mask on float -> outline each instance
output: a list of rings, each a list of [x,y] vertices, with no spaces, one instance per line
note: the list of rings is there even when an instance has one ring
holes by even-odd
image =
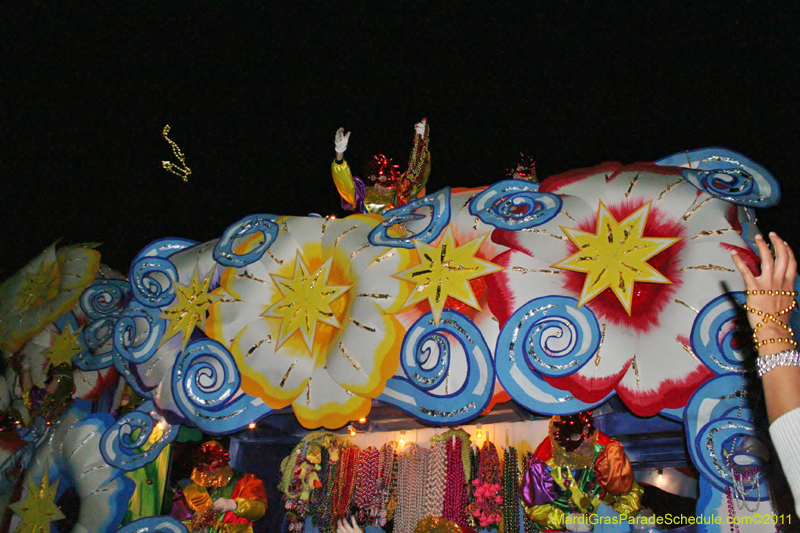
[[[587,411],[571,415],[557,415],[552,417],[550,427],[550,434],[554,441],[565,450],[569,452],[575,451],[586,439],[590,437],[595,430],[591,411]]]

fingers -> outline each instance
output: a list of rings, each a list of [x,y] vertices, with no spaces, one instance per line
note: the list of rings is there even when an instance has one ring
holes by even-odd
[[[751,271],[744,261],[738,253],[734,251],[731,252],[732,259],[735,265],[739,271],[742,277],[745,284],[746,289],[751,290],[755,288],[756,284],[756,280]]]
[[[758,234],[755,238],[755,242],[761,261],[761,278],[771,278],[773,270],[773,257],[768,245],[762,235]]]
[[[792,249],[787,243],[783,243],[786,245],[786,249],[789,259],[786,272],[786,279],[789,283],[790,291],[794,286],[794,284],[797,273],[797,262]]]

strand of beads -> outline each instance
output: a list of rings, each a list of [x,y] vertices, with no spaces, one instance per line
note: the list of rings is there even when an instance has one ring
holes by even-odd
[[[731,533],[739,533],[739,529],[735,519],[736,515],[733,500],[732,491],[729,485],[726,488],[726,496],[729,515],[729,519],[728,520]]]
[[[425,493],[424,515],[437,517],[442,516],[442,508],[445,492],[445,484],[447,461],[447,455],[446,442],[440,441],[432,444],[431,451],[429,455],[427,471],[429,475]]]
[[[425,497],[428,480],[426,472],[430,450],[420,447],[415,444],[412,449],[411,462],[412,495],[410,504],[411,508],[411,523],[415,526],[421,519],[425,517],[424,508]]]
[[[410,515],[412,483],[410,461],[411,463],[411,450],[414,444],[406,446],[398,455],[399,467],[398,466],[397,495],[398,493],[397,508],[394,520],[394,531],[397,533],[412,533],[414,525],[411,524]]]
[[[537,533],[539,529],[538,525],[532,520],[530,518],[527,513],[522,513],[523,519],[523,525],[525,533]],[[531,461],[533,457],[533,455],[529,450],[525,455],[523,462],[523,466],[522,471],[527,472]]]
[[[504,451],[503,478],[503,500],[506,504],[503,508],[503,527],[505,532],[510,533],[515,533],[519,531],[518,516],[518,508],[520,499],[519,492],[519,475],[517,453],[516,448],[510,447]]]
[[[392,474],[394,466],[394,448],[392,443],[387,443],[381,449],[379,461],[379,484],[380,500],[378,518],[378,525],[382,527],[385,526],[389,518],[389,505],[391,497],[391,490]]]
[[[462,455],[462,441],[455,436],[447,440],[447,469],[445,490],[442,517],[463,526],[467,526],[466,514],[465,511],[468,501],[465,483],[464,461]]]
[[[351,446],[344,449],[340,452],[340,463],[334,483],[334,489],[331,508],[332,520],[334,524],[348,513],[355,483],[355,474],[360,452],[359,448],[355,446]]]
[[[364,524],[374,524],[380,509],[380,494],[378,489],[379,483],[379,462],[380,452],[374,447],[370,446],[366,450],[362,450],[359,459],[356,486],[354,498],[355,504],[358,509],[358,520]]]

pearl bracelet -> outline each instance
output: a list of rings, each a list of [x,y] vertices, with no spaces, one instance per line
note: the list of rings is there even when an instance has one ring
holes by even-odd
[[[800,353],[796,350],[788,350],[781,352],[758,357],[757,362],[758,373],[759,377],[779,366],[787,367],[790,366],[800,366]]]

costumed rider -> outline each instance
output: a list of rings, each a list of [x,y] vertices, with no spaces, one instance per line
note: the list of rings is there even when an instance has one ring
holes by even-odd
[[[633,470],[622,445],[594,427],[591,411],[570,415],[555,416],[551,418],[548,438],[544,439],[537,448],[522,481],[520,494],[527,514],[541,529],[577,531],[591,531],[593,521],[590,515],[597,513],[600,505],[607,505],[626,517],[636,517],[641,506],[640,501],[644,489],[635,481]]]
[[[525,154],[520,152],[518,161],[514,166],[506,170],[506,176],[511,179],[519,179],[532,182],[539,182],[536,172],[536,164],[534,158]]]
[[[335,135],[335,148],[336,156],[332,166],[332,177],[341,198],[342,209],[364,213],[382,213],[391,208],[404,205],[415,199],[425,195],[425,189],[430,173],[429,130],[427,119],[423,118],[415,127],[414,141],[407,169],[404,173],[388,158],[382,154],[375,155],[365,166],[364,173],[365,178],[354,177],[344,157],[351,132],[345,132],[344,128],[339,128]]]
[[[252,474],[235,471],[229,464],[229,454],[223,445],[216,441],[208,441],[201,445],[195,457],[195,465],[191,477],[192,482],[184,489],[183,493],[189,507],[194,513],[190,524],[190,531],[205,530],[212,530],[219,533],[253,533],[252,523],[264,516],[267,508],[267,496],[264,484],[259,478]]]

